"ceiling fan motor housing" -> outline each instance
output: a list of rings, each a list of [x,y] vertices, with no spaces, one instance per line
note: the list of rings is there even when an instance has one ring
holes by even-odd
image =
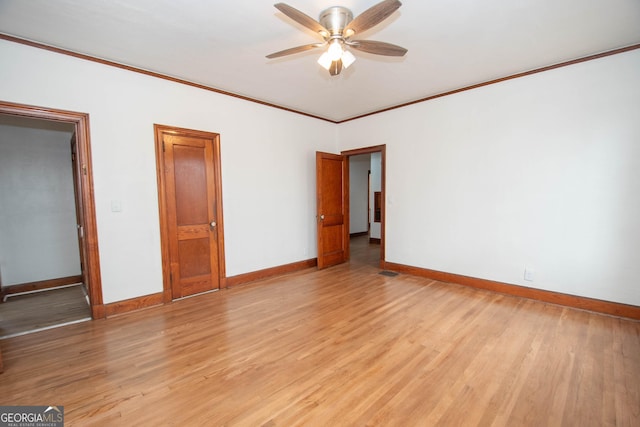
[[[345,26],[353,20],[353,14],[349,9],[339,6],[335,6],[324,10],[320,13],[319,20],[320,24],[328,30],[329,30],[331,36],[341,36]]]

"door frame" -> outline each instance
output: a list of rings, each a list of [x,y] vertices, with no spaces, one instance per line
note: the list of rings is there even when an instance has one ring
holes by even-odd
[[[168,203],[166,195],[166,174],[163,145],[163,135],[167,134],[181,136],[205,138],[213,140],[213,160],[215,193],[217,198],[215,208],[216,212],[218,256],[218,272],[220,288],[227,287],[226,280],[224,241],[224,229],[222,197],[221,151],[220,144],[220,135],[216,133],[182,128],[166,125],[154,124],[158,194],[160,231],[163,283],[163,302],[168,303],[173,300],[170,274],[171,270],[169,225],[167,209]]]
[[[105,318],[105,309],[103,301],[100,267],[98,238],[92,169],[89,118],[88,113],[82,113],[0,101],[0,113],[28,118],[46,120],[74,124],[75,130],[77,147],[78,169],[79,178],[76,182],[79,192],[76,203],[82,211],[84,224],[80,224],[83,229],[84,238],[81,247],[85,262],[83,280],[87,288],[92,318],[97,319]]]
[[[363,154],[381,153],[381,197],[383,201],[386,201],[386,144],[374,146],[342,151],[340,154],[347,157],[347,163],[350,157]],[[381,206],[381,220],[380,224],[381,230],[380,253],[380,268],[385,268],[385,238],[386,234],[385,230],[386,218],[386,203],[383,202]],[[349,209],[348,200],[346,202],[347,211]],[[348,174],[346,179],[349,179]],[[347,228],[350,226],[347,223]]]
[[[84,236],[84,230],[83,225],[84,223],[82,205],[83,205],[81,196],[80,198],[79,175],[81,172],[81,167],[79,167],[78,145],[76,133],[74,130],[70,141],[72,162],[72,170],[74,193],[75,206],[77,230],[77,236],[82,279],[85,289],[88,295],[87,285],[84,279],[84,271],[86,262],[84,258],[83,244]]]

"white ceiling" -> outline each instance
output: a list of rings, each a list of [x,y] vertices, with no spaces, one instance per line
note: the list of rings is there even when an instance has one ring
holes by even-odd
[[[267,54],[291,47],[320,41],[319,37],[273,8],[273,0],[0,0],[0,32],[10,35],[179,78],[331,120],[338,121],[478,83],[601,52],[640,43],[640,0],[404,0],[402,7],[384,22],[358,37],[389,42],[408,48],[404,58],[391,58],[356,52],[357,61],[339,76],[332,77],[315,62],[322,51],[316,50],[273,60],[265,59]],[[375,0],[285,0],[288,4],[316,19],[324,8],[340,4],[349,8],[356,16],[379,1]]]

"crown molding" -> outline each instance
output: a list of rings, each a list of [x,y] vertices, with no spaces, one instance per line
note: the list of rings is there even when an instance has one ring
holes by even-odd
[[[9,41],[81,59],[90,61],[173,82],[220,94],[301,115],[335,124],[345,123],[377,114],[401,108],[470,90],[540,73],[568,66],[640,49],[640,43],[635,44],[554,64],[463,87],[449,91],[421,98],[382,109],[340,120],[334,120],[271,103],[209,86],[147,70],[92,56],[6,34],[0,32],[0,38]]]

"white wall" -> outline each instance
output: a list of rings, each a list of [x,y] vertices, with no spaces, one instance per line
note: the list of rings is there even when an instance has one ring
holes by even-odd
[[[106,303],[157,292],[162,290],[153,122],[221,133],[227,276],[315,257],[315,150],[332,152],[381,144],[387,144],[386,257],[388,261],[607,300],[640,305],[640,221],[640,54],[638,50],[468,91],[354,121],[336,125],[233,98],[1,40],[0,99],[7,101],[90,113],[91,134],[103,292]],[[536,270],[533,283],[522,280],[525,266]],[[110,200],[122,200],[123,212],[111,213]]]
[[[370,154],[363,154],[349,157],[349,191],[350,195],[349,202],[350,207],[349,212],[349,217],[350,233],[359,233],[368,231],[368,188],[370,164]]]
[[[70,144],[73,126],[0,115],[0,272],[4,286],[77,275],[81,274],[76,224],[76,218]]]
[[[0,40],[0,99],[11,102],[89,113],[100,259],[104,301],[108,303],[162,291],[161,263],[153,123],[221,133],[224,222],[227,277],[316,257],[315,212],[315,150],[337,152],[337,130],[334,124],[214,93],[18,44]],[[111,200],[121,200],[123,212],[110,212]]]
[[[386,260],[397,263],[640,306],[640,49],[630,52],[487,86],[342,124],[340,129],[341,150],[386,143]],[[522,280],[525,267],[536,270],[533,282]]]

